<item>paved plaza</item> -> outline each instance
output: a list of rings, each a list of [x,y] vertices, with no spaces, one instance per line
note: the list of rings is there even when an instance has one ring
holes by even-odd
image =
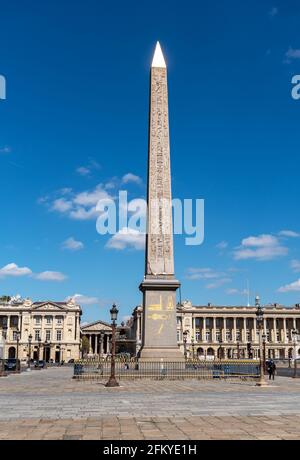
[[[176,440],[201,439],[300,439],[300,380],[280,376],[268,388],[260,389],[252,382],[199,381],[194,380],[176,381],[154,381],[148,380],[122,382],[120,388],[106,388],[103,383],[72,381],[72,367],[61,367],[12,375],[0,379],[0,439],[118,439],[122,440],[141,439]]]

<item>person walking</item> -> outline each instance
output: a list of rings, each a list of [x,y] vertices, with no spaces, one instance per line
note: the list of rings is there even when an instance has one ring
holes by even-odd
[[[268,368],[269,380],[274,380],[275,378],[276,366],[274,361],[270,361],[268,364]]]

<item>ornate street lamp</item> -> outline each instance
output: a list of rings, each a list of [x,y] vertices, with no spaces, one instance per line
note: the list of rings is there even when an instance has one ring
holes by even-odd
[[[237,341],[237,358],[239,361],[240,357],[240,343],[241,342]]]
[[[267,337],[265,333],[262,334],[263,351],[263,366],[264,374],[266,374],[266,339]]]
[[[257,324],[259,331],[259,337],[260,359],[260,376],[259,380],[256,385],[262,387],[266,386],[268,385],[265,379],[263,364],[263,351],[262,340],[263,322],[263,318],[264,314],[263,309],[260,304],[260,300],[259,296],[256,296],[255,300],[256,312],[256,318]]]
[[[21,368],[20,370],[19,355],[19,343],[21,334],[20,330],[17,329],[16,332],[17,349],[16,351],[17,367],[17,372],[20,372]]]
[[[29,371],[30,370],[30,366],[31,354],[31,349],[32,339],[32,335],[30,334],[28,338],[28,361],[27,366]]]
[[[183,332],[183,336],[184,350],[184,356],[186,362],[187,359],[187,337],[188,333],[186,330]]]
[[[111,319],[112,323],[112,340],[111,361],[111,374],[108,382],[107,382],[105,386],[108,387],[116,387],[120,386],[116,379],[115,374],[115,364],[116,342],[116,323],[118,314],[118,310],[115,304],[114,303],[112,307],[110,310]]]
[[[292,329],[291,333],[292,335],[292,341],[294,349],[294,369],[293,378],[296,378],[297,376],[297,353],[298,335],[298,330],[296,329]]]

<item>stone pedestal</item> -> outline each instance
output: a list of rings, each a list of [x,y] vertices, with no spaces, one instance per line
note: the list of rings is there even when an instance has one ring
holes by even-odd
[[[184,361],[184,357],[178,346],[177,339],[176,308],[176,291],[181,284],[175,279],[152,279],[147,278],[140,284],[140,289],[143,294],[144,317],[143,330],[143,343],[139,358],[143,361],[166,361],[171,362]]]

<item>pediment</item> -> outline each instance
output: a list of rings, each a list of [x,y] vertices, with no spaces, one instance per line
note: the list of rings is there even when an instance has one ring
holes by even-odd
[[[111,326],[109,324],[102,321],[96,321],[98,322],[91,323],[81,327],[81,331],[86,333],[91,332],[112,331],[110,330],[112,329]]]
[[[61,305],[57,304],[53,302],[46,302],[33,306],[32,310],[37,311],[66,311],[67,309],[67,308]]]

